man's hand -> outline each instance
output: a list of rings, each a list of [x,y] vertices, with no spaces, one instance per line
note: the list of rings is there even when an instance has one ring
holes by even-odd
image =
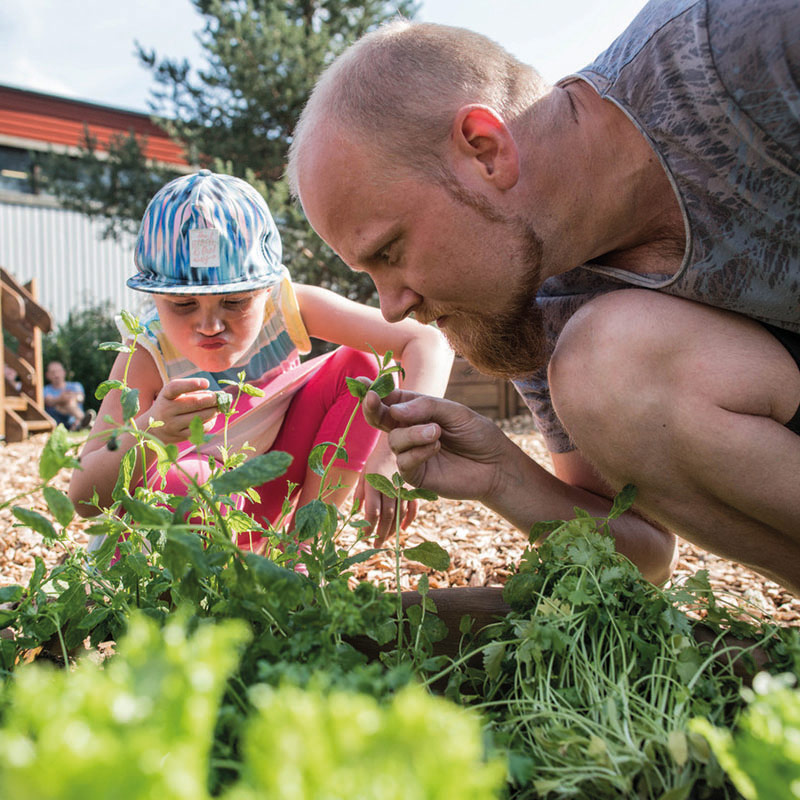
[[[389,432],[389,443],[395,455],[400,475],[411,485],[431,490],[445,497],[486,501],[498,492],[504,463],[513,444],[492,421],[457,403],[397,389],[382,399],[370,391],[365,398],[363,408],[367,423]]]
[[[166,444],[175,444],[188,440],[190,433],[190,423],[195,416],[200,417],[204,424],[204,430],[208,431],[212,428],[217,414],[217,405],[215,392],[208,390],[208,380],[201,378],[174,379],[163,386],[152,405],[138,418],[137,423],[145,427],[149,418],[165,423],[151,432]]]

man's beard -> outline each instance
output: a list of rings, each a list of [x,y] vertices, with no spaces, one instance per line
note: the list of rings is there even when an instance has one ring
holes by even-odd
[[[443,332],[455,352],[465,358],[482,373],[508,379],[514,379],[526,377],[547,363],[546,342],[541,312],[536,303],[534,290],[532,294],[520,295],[512,310],[501,314],[489,315],[458,313],[449,316]]]
[[[529,223],[518,217],[507,217],[493,207],[486,197],[461,185],[452,173],[446,171],[438,176],[438,182],[456,201],[473,209],[498,227],[498,236],[517,239],[518,247],[514,266],[521,270],[521,278],[513,293],[514,299],[512,306],[505,311],[493,314],[454,312],[447,315],[447,324],[443,331],[454,351],[465,358],[482,373],[508,379],[525,378],[547,364],[547,345],[542,313],[536,301],[537,292],[541,285],[542,239]]]

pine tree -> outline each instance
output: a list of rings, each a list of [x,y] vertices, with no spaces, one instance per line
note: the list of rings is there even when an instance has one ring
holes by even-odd
[[[250,181],[263,193],[280,229],[284,245],[284,260],[296,280],[325,286],[362,302],[375,298],[371,282],[350,272],[311,230],[298,207],[291,201],[283,176],[292,129],[319,73],[340,51],[365,32],[398,14],[411,18],[417,10],[413,0],[191,0],[205,22],[199,37],[207,63],[200,66],[161,57],[137,43],[139,59],[153,74],[156,86],[152,91],[151,110],[158,123],[185,146],[189,163],[233,174]],[[95,144],[87,134],[80,157],[51,156],[42,165],[45,181],[65,206],[104,219],[107,235],[114,236],[124,230],[135,231],[149,197],[171,176],[145,162],[142,143],[131,136],[119,137],[112,145],[108,158],[98,158]]]

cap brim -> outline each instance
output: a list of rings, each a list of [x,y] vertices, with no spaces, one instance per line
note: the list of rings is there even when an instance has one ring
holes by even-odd
[[[144,273],[137,274],[128,279],[126,283],[129,288],[139,291],[156,294],[191,295],[230,294],[251,291],[272,286],[280,282],[286,274],[285,271],[280,273],[260,278],[251,278],[246,280],[221,284],[185,284],[158,280]]]

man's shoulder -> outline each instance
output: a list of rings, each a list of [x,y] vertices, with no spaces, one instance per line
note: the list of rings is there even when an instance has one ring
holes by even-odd
[[[686,35],[704,19],[706,14],[706,0],[650,0],[641,10],[618,38],[589,65],[578,73],[585,76],[594,76],[602,81],[615,82],[619,76],[620,72],[633,63],[644,48],[656,41],[665,41]]]

